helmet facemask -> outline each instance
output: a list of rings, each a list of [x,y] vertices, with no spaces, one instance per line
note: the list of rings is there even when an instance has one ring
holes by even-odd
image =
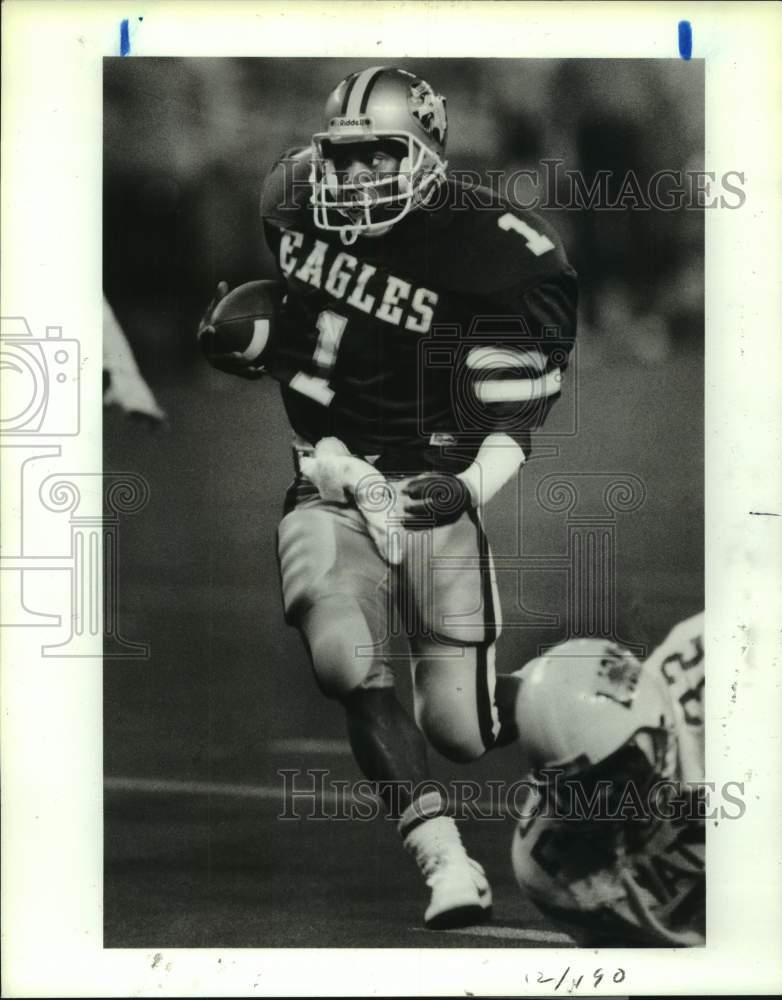
[[[543,798],[550,806],[556,804],[560,815],[566,816],[569,822],[592,824],[596,815],[607,833],[614,824],[613,831],[634,829],[631,836],[640,837],[647,817],[629,817],[623,814],[622,808],[631,789],[637,800],[648,805],[650,793],[662,782],[670,782],[675,778],[676,740],[675,730],[662,717],[658,728],[642,727],[613,752],[598,762],[593,762],[584,754],[569,761],[551,762],[533,772],[533,777],[538,783]],[[590,804],[590,809],[598,811],[582,816],[569,814],[568,809],[578,802]]]
[[[654,793],[667,784],[675,787],[676,732],[662,718],[660,728],[642,728],[610,756],[594,764],[584,756],[566,764],[550,766],[563,772],[553,787],[549,782],[540,782],[543,810],[557,806],[560,815],[578,801],[598,807],[591,817],[569,814],[567,825],[571,827],[568,851],[560,874],[570,882],[570,891],[583,900],[591,922],[598,924],[601,919],[613,925],[616,946],[633,944],[687,946],[702,944],[702,873],[697,860],[702,848],[702,823],[688,809],[686,788],[675,790],[688,819],[667,819],[657,812],[665,803]],[[660,855],[666,856],[682,837],[683,826],[692,863],[679,864],[679,880],[670,899],[648,859]],[[577,836],[579,851],[572,851],[572,835]],[[641,814],[636,814],[632,800],[641,805]],[[594,939],[586,936],[581,944],[594,944]],[[572,786],[578,786],[578,797],[572,795]],[[577,930],[570,930],[579,941],[582,936]],[[632,785],[635,794],[632,799],[627,794]]]
[[[419,206],[428,204],[445,178],[446,162],[410,132],[381,130],[367,134],[341,134],[338,139],[332,132],[316,133],[313,137],[313,152],[311,177],[313,210],[315,223],[320,229],[339,232],[344,244],[350,245],[361,235],[381,235]],[[366,144],[370,146],[392,140],[400,155],[398,171],[386,175],[370,170],[364,176],[360,173],[348,181],[334,160],[340,144]]]
[[[664,680],[653,669],[639,663],[628,650],[608,641],[579,638],[559,645],[523,667],[516,719],[537,778],[541,818],[555,820],[533,858],[520,849],[515,863],[519,882],[534,884],[540,870],[546,874],[546,890],[536,887],[536,904],[566,925],[578,940],[591,947],[598,929],[608,943],[626,948],[629,944],[686,945],[701,943],[697,897],[703,886],[703,868],[698,859],[703,849],[702,821],[692,820],[689,787],[681,784],[677,722]],[[668,888],[655,868],[660,858],[677,866],[677,880]],[[686,856],[678,850],[681,837],[687,838]]]

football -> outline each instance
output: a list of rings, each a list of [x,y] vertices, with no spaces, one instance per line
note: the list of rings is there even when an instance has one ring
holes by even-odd
[[[209,361],[213,363],[229,360],[234,364],[245,365],[250,369],[257,369],[269,362],[274,349],[282,310],[283,287],[275,280],[257,280],[238,286],[221,299],[213,310],[209,324],[201,331],[199,339],[202,350]]]

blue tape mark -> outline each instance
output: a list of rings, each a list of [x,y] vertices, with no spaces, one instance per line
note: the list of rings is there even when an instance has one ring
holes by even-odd
[[[683,20],[678,23],[678,42],[679,52],[682,59],[687,60],[691,59],[692,49],[692,28],[691,23],[687,20]]]
[[[131,47],[130,44],[129,21],[128,19],[123,19],[120,24],[120,56],[129,56]]]

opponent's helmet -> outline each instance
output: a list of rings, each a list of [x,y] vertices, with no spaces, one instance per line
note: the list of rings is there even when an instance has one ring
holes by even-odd
[[[344,243],[352,243],[360,234],[383,232],[406,216],[413,208],[430,200],[445,177],[446,162],[444,158],[447,127],[445,100],[425,81],[406,71],[389,67],[372,67],[344,78],[328,97],[324,112],[324,130],[314,135],[311,183],[315,225],[321,229],[339,232]],[[334,147],[340,144],[377,143],[384,140],[399,142],[399,173],[381,178],[358,179],[346,182],[341,178],[334,161]]]
[[[543,656],[529,662],[520,673],[522,681],[517,706],[517,723],[522,740],[535,768],[555,766],[594,766],[645,734],[655,735],[658,747],[664,743],[665,760],[651,761],[666,779],[671,777],[675,766],[675,728],[667,696],[657,676],[644,668],[628,650],[606,640],[572,639],[550,650]],[[654,752],[651,743],[644,739],[642,746],[648,758]]]
[[[702,943],[703,827],[698,821],[683,825],[662,818],[654,791],[678,777],[676,723],[664,683],[655,670],[645,668],[628,650],[606,640],[573,639],[529,662],[521,671],[516,717],[522,746],[528,751],[537,783],[527,816],[518,823],[513,839],[512,862],[517,881],[538,907],[564,926],[583,944],[634,942],[686,945]],[[675,891],[667,901],[647,879],[657,857],[666,858],[685,836],[688,860],[682,863]],[[602,785],[609,797],[606,814],[599,818],[576,811],[564,815],[556,811],[575,785],[581,786],[583,804]],[[631,787],[652,811],[640,816],[627,815],[620,806]],[[540,771],[549,768],[562,772],[554,781]]]

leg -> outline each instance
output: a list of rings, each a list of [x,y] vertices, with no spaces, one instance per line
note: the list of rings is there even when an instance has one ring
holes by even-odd
[[[513,675],[496,675],[494,669],[494,647],[456,647],[419,641],[414,644],[413,667],[413,683],[416,721],[432,746],[449,759],[458,762],[469,762],[477,759],[493,747],[506,745],[518,739],[515,709],[519,678]]]
[[[496,679],[494,701],[496,706],[500,729],[495,745],[504,746],[516,742],[519,738],[516,707],[521,680],[517,673],[511,674],[497,674]]]
[[[448,803],[439,792],[432,790],[420,795],[416,790],[429,776],[425,739],[397,699],[393,689],[359,687],[343,701],[347,714],[348,730],[355,758],[365,775],[378,784],[380,794],[389,813],[401,812],[398,828],[406,850],[412,854],[433,894],[424,916],[425,925],[431,929],[462,927],[485,921],[491,913],[492,894],[483,869],[466,854],[454,819],[446,814]]]
[[[469,762],[477,759],[496,744],[499,726],[495,703],[494,646],[450,646],[430,641],[416,640],[413,644],[413,684],[416,721],[433,747],[445,756],[457,762]]]
[[[408,534],[404,583],[406,595],[402,606],[408,610],[410,625],[416,636],[413,642],[413,671],[416,719],[432,745],[446,756],[460,763],[476,759],[492,747],[515,740],[515,702],[516,678],[495,675],[495,643],[502,626],[490,547],[477,514],[466,514],[453,524]]]
[[[387,808],[400,812],[409,806],[412,789],[428,776],[425,740],[395,695],[389,659],[388,614],[391,591],[389,571],[363,529],[363,520],[355,510],[325,505],[303,505],[287,515],[280,526],[279,547],[286,618],[299,628],[310,656],[317,683],[324,694],[341,702],[345,708],[349,738],[357,763],[366,777],[375,782]]]
[[[285,517],[279,530],[279,551],[286,619],[301,630],[318,683],[325,694],[339,700],[345,707],[350,740],[356,760],[366,777],[376,783],[388,809],[402,812],[398,827],[406,849],[413,855],[433,894],[424,918],[427,927],[464,926],[486,918],[491,906],[491,893],[483,871],[466,854],[453,819],[444,814],[447,804],[437,791],[418,796],[417,788],[428,776],[425,740],[396,698],[388,656],[389,603],[392,597],[389,570],[377,553],[356,510],[305,502]]]
[[[346,712],[348,735],[355,759],[363,774],[378,785],[378,790],[389,814],[403,813],[412,804],[412,790],[429,777],[426,742],[408,713],[400,703],[393,688],[374,688],[359,687],[342,700]]]

